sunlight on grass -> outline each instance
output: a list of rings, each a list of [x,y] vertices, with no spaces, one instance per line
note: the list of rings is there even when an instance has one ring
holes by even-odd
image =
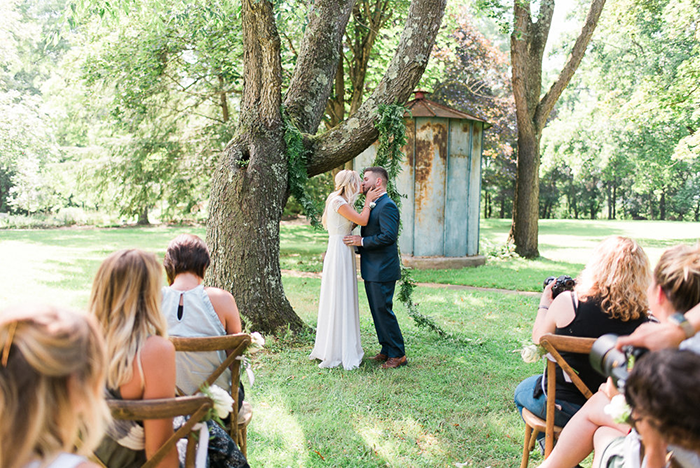
[[[358,370],[322,369],[308,359],[314,340],[313,332],[293,336],[269,337],[266,349],[254,361],[256,384],[245,389],[255,413],[247,434],[250,466],[279,467],[447,467],[466,462],[472,468],[508,468],[518,465],[521,453],[523,425],[512,403],[512,390],[523,378],[542,372],[540,363],[524,364],[517,351],[530,336],[538,295],[508,294],[494,291],[417,287],[413,297],[423,312],[458,339],[448,340],[417,326],[396,300],[395,310],[405,338],[410,366],[391,372],[383,371],[377,363],[365,361]],[[27,300],[85,307],[95,271],[106,256],[117,249],[135,247],[155,252],[161,259],[169,240],[181,233],[192,232],[204,237],[204,228],[159,226],[150,228],[30,230],[0,231],[0,255],[6,266],[0,273],[0,307]],[[700,232],[700,223],[613,221],[542,220],[540,224],[540,258],[532,260],[518,258],[492,259],[483,267],[457,270],[413,271],[416,281],[539,292],[546,276],[565,274],[576,276],[599,240],[614,233],[638,238],[653,263],[665,248],[680,242],[693,244]],[[281,226],[281,267],[298,271],[320,271],[327,235],[304,225]],[[311,327],[317,323],[320,278],[283,275],[285,293],[298,315]],[[362,347],[368,356],[380,350],[362,283],[358,283]],[[483,220],[481,235],[493,247],[505,241],[511,220]],[[542,459],[533,454],[532,467]]]
[[[252,396],[251,400],[255,408],[254,416],[256,424],[264,425],[266,429],[265,433],[255,432],[255,443],[249,443],[251,455],[255,455],[269,460],[273,466],[295,466],[304,467],[308,458],[308,450],[304,443],[305,439],[304,431],[298,422],[297,416],[293,415],[285,403],[283,395],[268,395],[263,398]]]

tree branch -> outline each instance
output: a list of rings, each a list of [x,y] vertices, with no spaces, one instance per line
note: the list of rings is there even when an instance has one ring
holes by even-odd
[[[569,83],[583,58],[586,50],[597,24],[605,4],[605,0],[592,0],[591,5],[584,24],[572,50],[569,58],[558,78],[552,85],[549,90],[541,100],[535,113],[534,123],[539,132],[542,130],[554,106],[564,90]]]
[[[307,167],[310,176],[325,172],[348,161],[356,156],[376,140],[378,133],[375,128],[376,110],[379,104],[393,104],[406,102],[420,79],[426,67],[443,17],[446,0],[412,0],[405,26],[396,51],[381,81],[370,97],[363,103],[355,114],[330,131],[316,137],[305,135],[305,143],[314,149]]]
[[[309,20],[302,42],[298,59],[285,101],[286,108],[300,130],[310,134],[316,133],[329,97],[340,55],[338,46],[342,40],[354,2],[354,0],[316,0],[310,3]]]
[[[272,5],[269,0],[242,0],[242,26],[244,50],[244,84],[243,101],[241,107],[241,125],[242,131],[249,131],[248,126],[261,126],[273,129],[280,121],[282,68],[280,55],[281,43],[276,27]]]
[[[516,108],[516,116],[518,128],[524,131],[533,125],[530,116],[535,111],[531,108],[528,96],[528,87],[526,82],[529,72],[528,60],[529,56],[528,49],[528,44],[531,24],[529,0],[514,0],[514,27],[511,37],[511,54],[512,76],[511,82]]]

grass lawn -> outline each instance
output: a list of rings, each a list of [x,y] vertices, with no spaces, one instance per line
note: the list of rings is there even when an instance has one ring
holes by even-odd
[[[387,373],[373,363],[365,363],[357,370],[320,369],[308,359],[314,336],[268,337],[267,350],[254,360],[256,384],[246,392],[254,407],[254,417],[248,432],[250,464],[255,467],[450,467],[457,463],[472,467],[510,467],[519,465],[523,428],[512,402],[512,391],[519,381],[542,370],[539,364],[524,364],[515,352],[529,336],[538,297],[482,291],[417,288],[414,295],[422,310],[459,339],[449,342],[416,326],[399,305],[395,308],[404,333],[410,366]],[[105,255],[119,248],[137,247],[163,254],[168,241],[182,231],[204,235],[204,228],[180,227],[0,231],[0,254],[5,266],[0,273],[0,306],[33,300],[84,308],[94,273]],[[666,246],[697,241],[700,223],[543,220],[540,225],[540,259],[490,259],[485,267],[453,271],[415,271],[416,281],[482,286],[538,292],[545,276],[566,273],[576,277],[598,240],[613,233],[637,238],[654,263]],[[288,270],[319,271],[327,235],[303,225],[282,226],[281,267]],[[315,327],[320,279],[284,276],[285,290],[296,311],[309,324]],[[483,254],[504,243],[510,223],[506,220],[485,220],[481,227]],[[360,324],[365,353],[372,356],[379,348],[363,290],[360,286]],[[532,467],[536,465],[540,455],[533,455]]]

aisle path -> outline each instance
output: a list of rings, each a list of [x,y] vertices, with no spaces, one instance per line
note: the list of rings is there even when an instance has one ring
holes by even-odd
[[[521,291],[493,288],[477,287],[471,286],[435,283],[416,283],[417,286],[430,288],[441,289],[464,290],[468,290],[492,292],[497,292],[505,294],[511,294],[527,296],[539,296],[542,294],[538,292]],[[293,270],[282,269],[281,273],[286,276],[306,278],[321,278],[321,273],[315,272],[304,272]]]

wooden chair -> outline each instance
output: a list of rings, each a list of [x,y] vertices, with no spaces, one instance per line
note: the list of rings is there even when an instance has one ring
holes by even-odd
[[[185,468],[195,468],[196,442],[192,429],[207,413],[213,406],[212,400],[204,396],[185,396],[175,398],[143,400],[124,400],[108,399],[107,402],[113,418],[118,419],[141,421],[151,419],[159,419],[172,418],[178,416],[190,416],[187,422],[173,434],[141,468],[151,468],[157,466],[181,438],[188,437],[188,441]]]
[[[544,347],[554,360],[547,359],[547,396],[546,421],[540,418],[524,408],[522,414],[526,425],[521,468],[527,468],[529,460],[529,455],[535,444],[539,432],[545,432],[545,459],[550,455],[554,445],[554,440],[563,428],[554,425],[555,414],[556,382],[556,364],[558,364],[580,391],[587,399],[591,397],[592,393],[561,355],[560,352],[567,352],[589,354],[596,339],[572,337],[550,334],[546,334],[540,338],[540,345]]]
[[[230,335],[211,337],[179,337],[171,336],[170,340],[174,345],[177,352],[197,352],[226,351],[227,357],[210,375],[200,386],[206,385],[211,386],[228,367],[231,371],[231,395],[234,400],[233,410],[231,414],[230,435],[239,447],[243,455],[247,457],[247,427],[252,418],[252,410],[247,413],[245,420],[238,422],[238,390],[240,379],[240,364],[239,359],[252,341],[250,335],[242,333]]]

